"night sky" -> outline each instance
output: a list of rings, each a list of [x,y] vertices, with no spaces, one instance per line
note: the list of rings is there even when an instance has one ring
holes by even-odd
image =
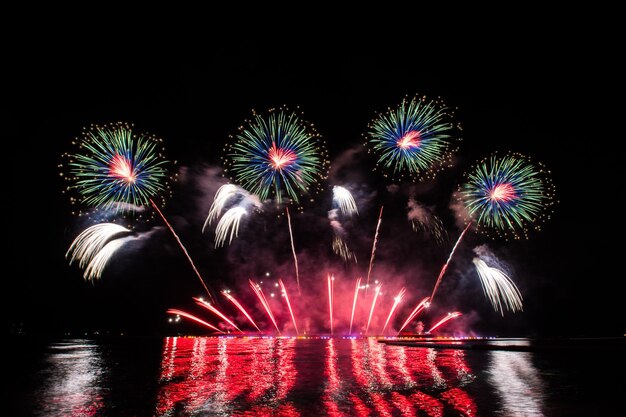
[[[83,126],[118,121],[134,122],[137,131],[151,132],[164,139],[168,158],[175,161],[180,177],[164,210],[212,287],[236,287],[248,277],[237,276],[243,251],[250,257],[258,247],[263,266],[267,265],[268,245],[276,244],[276,263],[290,260],[283,227],[275,239],[260,235],[270,221],[285,222],[268,214],[244,230],[232,250],[213,250],[212,235],[199,232],[210,201],[201,177],[209,166],[219,166],[222,146],[254,108],[260,111],[285,104],[292,108],[298,106],[326,140],[331,160],[360,145],[368,122],[379,112],[417,93],[440,98],[457,108],[456,117],[463,127],[463,139],[454,165],[423,190],[422,199],[438,208],[453,241],[459,233],[447,204],[464,171],[478,159],[495,152],[518,151],[546,164],[551,169],[559,200],[553,218],[527,240],[514,242],[494,241],[473,235],[462,246],[438,297],[475,318],[467,324],[481,335],[612,336],[624,334],[619,245],[611,242],[622,235],[620,156],[613,146],[621,140],[621,122],[608,100],[617,93],[616,70],[597,46],[597,41],[572,30],[549,36],[526,37],[523,33],[488,33],[457,38],[453,44],[425,47],[390,37],[341,36],[332,40],[252,37],[238,41],[211,41],[189,55],[170,45],[156,53],[148,53],[141,43],[120,45],[94,44],[90,50],[75,50],[44,39],[12,59],[2,96],[5,102],[4,156],[10,162],[2,208],[6,224],[3,284],[3,332],[58,335],[98,331],[102,333],[157,334],[172,332],[164,311],[170,307],[194,309],[191,298],[203,292],[171,235],[160,229],[140,246],[117,254],[98,283],[85,282],[78,267],[67,265],[64,255],[73,238],[85,227],[71,212],[57,164]],[[379,205],[386,204],[377,261],[400,269],[414,262],[424,271],[422,281],[406,284],[422,295],[430,290],[453,242],[440,247],[421,239],[411,243],[404,215],[405,199],[387,192],[388,181],[369,170],[375,161],[365,155],[356,161],[352,178],[368,197],[357,225],[365,236],[372,236]],[[525,313],[500,317],[483,298],[477,277],[469,278],[473,247],[486,243],[514,270],[513,278],[523,292]],[[323,194],[293,223],[303,258],[314,258],[331,244],[326,218],[328,194]],[[361,275],[369,256],[369,242],[359,248]],[[350,281],[356,272],[344,270],[336,259],[335,274]],[[323,280],[325,271],[302,279],[310,282]]]

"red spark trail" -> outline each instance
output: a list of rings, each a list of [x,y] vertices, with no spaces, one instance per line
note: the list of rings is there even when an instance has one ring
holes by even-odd
[[[158,213],[177,241],[184,253],[201,283],[205,289],[210,298],[212,302],[216,303],[215,299],[206,284],[204,280],[200,274],[188,252],[182,243],[179,237],[161,211],[152,199],[149,200],[153,207]]]
[[[367,292],[369,287],[370,277],[375,255],[377,241],[378,239],[379,228],[381,223],[383,211],[384,206],[381,206],[378,220],[374,238],[371,255],[368,272],[367,279],[366,288],[365,290],[367,295]]]
[[[330,329],[331,337],[333,334],[333,306],[334,280],[334,276],[329,275],[327,276],[328,290],[329,307],[330,323]]]
[[[446,262],[443,266],[441,270],[437,280],[430,298],[430,303],[432,304],[437,289],[444,275],[453,256],[457,248],[463,237],[472,224],[470,221],[459,237],[452,250]]]
[[[431,328],[427,333],[430,333],[446,322],[454,318],[462,315],[462,313],[458,312],[454,312],[452,313],[448,313],[448,315],[446,316]]]
[[[387,318],[384,326],[381,332],[384,335],[385,330],[394,312],[398,305],[402,300],[406,291],[406,288],[402,288],[398,294],[394,299],[394,301],[393,305],[390,310],[389,314]]]
[[[260,333],[261,331],[257,325],[251,317],[239,302],[232,296],[225,291],[222,291],[222,294],[238,308],[246,317],[253,325]]]
[[[376,288],[369,316],[366,328],[366,332],[365,333],[367,334],[371,320],[375,307],[375,306],[382,284],[379,284]]]
[[[428,301],[431,297],[425,297],[425,298],[421,300],[413,311],[409,316],[402,326],[398,332],[399,333],[421,312],[426,306]]]
[[[286,214],[288,222],[288,226],[290,235],[291,245],[294,261],[296,277],[298,289],[298,293],[301,294],[300,284],[299,279],[299,275],[298,262],[296,254],[294,242],[292,229],[289,211],[287,206],[285,206]]]
[[[361,277],[359,277],[356,282],[355,291],[354,296],[350,323],[349,334],[352,334],[352,328],[356,305],[358,294],[359,288],[360,290]]]
[[[216,315],[221,318],[241,333],[243,333],[235,324],[222,313],[213,306],[208,303],[205,301],[195,297],[193,297],[197,304],[206,309],[210,311]]]
[[[169,314],[173,314],[185,317],[203,325],[216,331],[220,333],[224,333],[224,332],[208,323],[192,315],[181,310],[173,309],[168,309],[167,312]]]
[[[295,318],[289,299],[287,291],[283,282],[282,279],[279,279],[278,282],[282,289],[292,320],[296,333],[297,336],[298,334],[298,330]]]
[[[271,310],[268,302],[261,289],[259,285],[255,283],[251,280],[249,280],[250,285],[265,309],[268,315],[275,327],[278,333],[281,334],[273,314]]]

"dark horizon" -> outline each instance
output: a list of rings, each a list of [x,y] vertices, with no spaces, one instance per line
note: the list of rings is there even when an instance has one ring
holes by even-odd
[[[358,224],[364,236],[371,236],[380,205],[386,204],[376,265],[423,272],[418,282],[402,279],[420,295],[431,287],[459,232],[447,204],[462,174],[473,162],[494,152],[518,151],[544,163],[551,171],[559,202],[543,230],[520,242],[491,241],[479,235],[470,236],[459,250],[437,297],[476,316],[468,325],[485,336],[623,336],[620,287],[616,281],[618,247],[611,243],[622,229],[612,196],[619,195],[618,153],[611,148],[619,133],[606,130],[612,122],[606,99],[617,88],[598,51],[572,41],[555,49],[552,41],[512,40],[506,51],[488,43],[474,49],[470,39],[461,41],[445,60],[434,56],[425,66],[418,57],[396,60],[375,59],[384,46],[390,57],[402,56],[401,49],[379,42],[355,47],[347,42],[305,42],[278,61],[264,54],[263,40],[236,42],[212,48],[204,60],[134,57],[138,65],[100,66],[76,54],[53,62],[36,53],[13,66],[7,100],[12,176],[4,207],[11,249],[8,254],[3,320],[5,333],[58,335],[100,332],[153,335],[172,334],[165,311],[168,307],[194,310],[192,298],[203,290],[169,232],[159,231],[142,246],[116,255],[97,283],[84,282],[80,268],[68,265],[63,255],[84,224],[72,215],[57,165],[84,126],[120,121],[133,122],[137,131],[153,133],[164,140],[168,158],[180,177],[164,210],[214,291],[225,285],[243,287],[247,278],[236,273],[242,253],[272,242],[271,238],[254,232],[273,227],[271,212],[259,217],[259,224],[247,223],[232,250],[212,250],[212,234],[201,235],[202,213],[208,211],[202,171],[209,166],[219,166],[222,146],[254,108],[259,111],[282,105],[299,108],[325,139],[332,160],[362,143],[367,124],[377,114],[416,94],[440,98],[456,109],[456,118],[464,129],[454,168],[446,170],[419,195],[443,217],[451,239],[443,248],[418,239],[408,246],[403,200],[385,189],[391,183],[370,170],[373,157],[356,160],[352,181],[376,197],[366,201]],[[471,267],[472,247],[486,243],[514,270],[513,278],[524,294],[524,312],[501,317],[487,302]],[[308,227],[325,225],[328,190],[294,220],[295,235],[310,286],[319,286],[325,275],[311,276],[319,265],[318,255],[330,246],[328,227],[313,235]],[[291,255],[282,226],[275,238],[278,271],[288,268]],[[336,277],[352,282],[357,272],[336,267]],[[202,329],[187,323],[182,330],[202,335]],[[403,308],[410,309],[418,295],[414,295]],[[362,258],[368,242],[359,242]]]

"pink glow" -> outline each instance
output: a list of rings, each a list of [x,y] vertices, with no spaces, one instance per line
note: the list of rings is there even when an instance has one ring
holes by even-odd
[[[275,143],[273,143],[268,153],[268,157],[271,162],[271,166],[276,170],[280,170],[291,165],[296,161],[297,157],[296,153],[290,150],[286,149],[278,148]]]
[[[359,277],[356,282],[356,283],[353,302],[351,315],[349,331],[349,334],[352,334],[352,330],[353,322],[355,311],[358,295],[359,289],[360,289],[361,277]]]
[[[489,197],[492,201],[505,202],[509,202],[517,198],[517,194],[515,188],[509,183],[502,183],[504,184],[499,184],[494,187],[490,190]]]
[[[134,183],[136,180],[136,173],[135,173],[130,160],[123,156],[116,153],[111,160],[109,164],[109,176],[122,180],[130,184]]]
[[[298,330],[295,318],[289,299],[287,291],[283,282],[282,279],[279,279],[278,282],[283,292],[292,320],[296,333],[297,336],[298,334]]]
[[[408,149],[417,148],[420,146],[421,138],[421,131],[409,131],[397,141],[397,146],[402,149]]]
[[[379,295],[382,284],[379,284],[376,288],[369,316],[366,328],[366,334],[367,334],[371,320],[375,307],[378,296]]]
[[[330,275],[327,276],[328,290],[329,307],[330,327],[330,332],[332,336],[333,334],[333,306],[334,280],[334,276]]]

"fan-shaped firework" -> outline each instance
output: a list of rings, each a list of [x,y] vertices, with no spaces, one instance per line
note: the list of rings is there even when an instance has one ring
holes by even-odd
[[[425,177],[432,177],[440,170],[451,164],[451,156],[456,150],[455,142],[459,139],[459,132],[460,128],[453,120],[453,112],[440,101],[430,101],[424,97],[420,98],[416,97],[409,101],[405,98],[398,107],[380,115],[370,123],[366,137],[366,145],[378,157],[377,166],[382,169],[385,174],[395,179],[421,179]]]
[[[321,186],[320,181],[326,176],[328,163],[325,149],[322,145],[319,135],[311,125],[301,119],[296,113],[283,109],[276,111],[270,111],[266,118],[253,112],[253,118],[240,127],[237,135],[227,147],[224,160],[227,173],[239,184],[248,191],[259,196],[262,201],[273,196],[279,205],[286,197],[299,204],[302,195],[318,191]]]
[[[473,260],[483,288],[484,293],[491,303],[494,309],[504,315],[504,310],[503,305],[512,312],[521,311],[523,303],[521,294],[517,287],[507,274],[496,268],[488,266],[484,261],[478,258],[474,258]]]
[[[500,235],[511,235],[518,238],[522,235],[526,237],[529,228],[539,229],[542,222],[551,212],[551,207],[554,203],[554,187],[549,176],[549,171],[545,170],[541,164],[535,165],[525,156],[516,153],[512,153],[501,157],[494,155],[481,161],[466,174],[466,182],[461,186],[458,194],[467,212],[479,228],[494,231]]]
[[[70,258],[70,265],[77,259],[79,262],[79,267],[84,269],[84,278],[87,280],[92,280],[100,278],[102,272],[108,261],[118,249],[124,245],[127,241],[135,239],[130,235],[130,230],[122,226],[111,223],[105,223],[101,224],[97,224],[86,229],[77,236],[70,246],[65,256]]]
[[[169,190],[166,163],[162,151],[162,140],[147,134],[134,134],[131,125],[120,122],[101,126],[95,125],[83,130],[82,136],[73,143],[79,148],[73,153],[64,154],[67,161],[63,168],[67,171],[62,174],[69,183],[67,190],[78,192],[79,198],[72,197],[72,202],[78,202],[86,206],[125,212],[134,211],[159,195],[163,196],[165,192]]]

